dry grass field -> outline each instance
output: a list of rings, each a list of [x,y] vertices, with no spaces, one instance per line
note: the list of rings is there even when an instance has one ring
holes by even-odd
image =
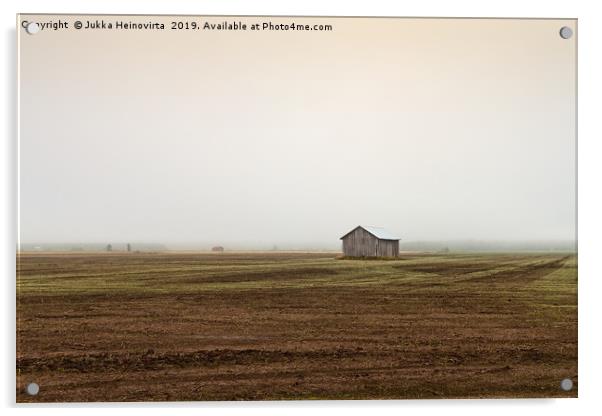
[[[332,399],[500,398],[508,397],[577,397],[577,257],[566,254],[479,254],[403,255],[397,260],[338,260],[333,253],[106,253],[20,254],[18,258],[17,307],[17,402],[98,401]],[[23,390],[29,381],[40,384],[39,396],[27,396]],[[565,393],[558,385],[563,378],[572,378],[574,390]]]

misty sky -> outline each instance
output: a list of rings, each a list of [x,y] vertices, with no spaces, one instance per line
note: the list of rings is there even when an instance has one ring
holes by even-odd
[[[557,34],[561,26],[576,28],[575,20],[384,19],[348,18],[234,18],[248,24],[265,21],[332,24],[332,32],[222,32],[169,30],[170,17],[104,17],[105,21],[165,22],[166,31],[122,31],[46,30],[32,36],[19,29],[20,101],[20,242],[148,242],[243,246],[282,244],[301,247],[338,247],[340,236],[360,224],[386,227],[406,241],[459,239],[512,240],[575,239],[575,71],[576,35],[566,41]],[[56,16],[21,16],[25,20],[59,20]],[[196,18],[196,22],[221,22],[225,18]],[[89,19],[65,15],[62,19],[71,22]]]

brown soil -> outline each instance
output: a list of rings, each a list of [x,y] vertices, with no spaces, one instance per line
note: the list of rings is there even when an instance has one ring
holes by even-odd
[[[193,400],[353,399],[524,397],[577,397],[577,323],[576,272],[572,256],[510,257],[512,267],[491,256],[472,261],[465,257],[428,263],[428,258],[390,262],[342,262],[323,254],[179,254],[140,255],[35,255],[19,257],[20,288],[17,306],[17,398],[18,402]],[[154,289],[167,277],[181,285],[164,290],[112,289],[110,276],[124,272],[122,279],[144,280]],[[380,284],[366,284],[364,277],[376,274],[401,280]],[[23,393],[27,382],[40,384],[40,395],[31,397]],[[249,266],[239,272],[202,269],[217,266]],[[571,378],[576,386],[568,393],[558,387],[563,378]],[[59,282],[77,281],[77,290],[57,290]],[[341,278],[357,277],[357,283],[339,284]],[[263,282],[281,281],[291,287],[277,287]],[[457,281],[446,276],[465,276]],[[418,273],[407,285],[402,282]]]

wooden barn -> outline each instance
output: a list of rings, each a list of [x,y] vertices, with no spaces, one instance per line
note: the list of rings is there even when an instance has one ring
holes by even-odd
[[[398,257],[399,253],[399,238],[394,235],[383,228],[378,227],[358,226],[341,237],[343,249],[343,255],[351,257]]]

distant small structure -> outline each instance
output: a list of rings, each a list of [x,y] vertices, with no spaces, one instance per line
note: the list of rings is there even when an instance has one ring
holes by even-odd
[[[214,252],[222,252],[224,251],[224,247],[220,246],[216,246],[212,247],[211,251]]]
[[[110,244],[109,243],[106,247],[106,251],[109,252],[113,251],[112,250],[112,245]]]
[[[131,252],[131,247],[130,243],[127,243],[127,252]]]
[[[353,257],[399,257],[399,238],[394,235],[383,228],[379,227],[363,226],[358,226],[341,237],[344,256]]]

